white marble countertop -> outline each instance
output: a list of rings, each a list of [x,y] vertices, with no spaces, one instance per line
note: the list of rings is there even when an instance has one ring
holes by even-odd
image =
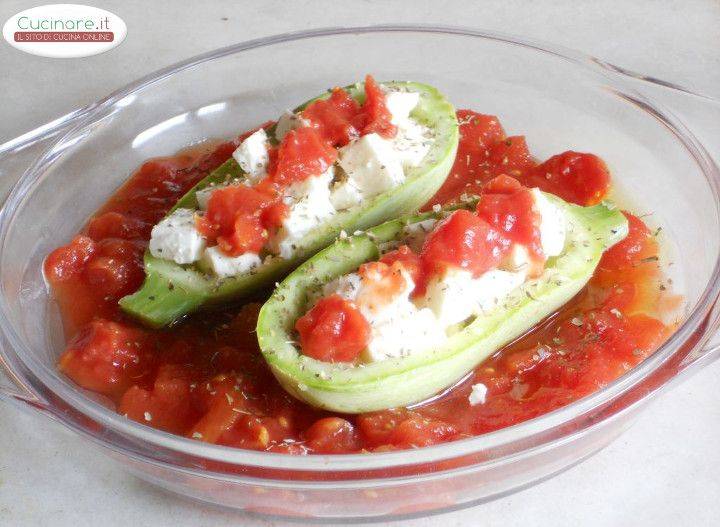
[[[550,41],[593,54],[616,64],[688,86],[715,97],[720,97],[720,4],[715,1],[650,0],[581,2],[505,0],[499,3],[432,1],[383,2],[379,0],[318,2],[232,1],[203,2],[192,6],[180,1],[83,0],[121,15],[129,29],[124,44],[105,54],[83,59],[58,60],[28,56],[0,42],[0,66],[3,103],[0,107],[0,143],[100,97],[142,75],[189,56],[238,41],[281,32],[327,26],[406,22],[464,25],[519,34]],[[397,523],[410,526],[489,524],[615,526],[712,525],[720,519],[720,448],[720,406],[717,401],[720,364],[714,364],[657,400],[630,431],[595,457],[540,485],[485,505],[439,516]],[[125,525],[219,526],[226,525],[267,526],[283,522],[218,511],[176,498],[130,476],[72,434],[49,421],[0,402],[0,525],[16,526]],[[0,3],[0,21],[38,2],[5,0]]]

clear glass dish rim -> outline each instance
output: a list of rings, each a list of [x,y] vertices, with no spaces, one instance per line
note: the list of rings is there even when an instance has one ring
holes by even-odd
[[[33,377],[29,379],[13,371],[31,386],[38,383],[85,416],[115,432],[176,453],[236,465],[307,472],[329,472],[370,470],[432,463],[504,447],[563,425],[627,393],[667,363],[707,319],[720,294],[720,255],[716,260],[711,277],[696,305],[670,339],[648,359],[603,389],[561,408],[525,422],[479,436],[419,449],[394,452],[367,454],[297,456],[232,448],[204,443],[159,431],[127,419],[83,395],[79,390],[32,356],[24,345],[20,336],[8,322],[6,296],[0,294],[0,330],[9,343],[14,355]],[[356,33],[433,33],[477,38],[519,46],[567,60],[578,67],[601,74],[613,88],[652,114],[673,133],[693,158],[707,179],[716,201],[719,196],[720,170],[695,136],[671,113],[624,83],[619,75],[623,70],[580,52],[552,44],[498,32],[453,26],[410,24],[323,28],[275,35],[243,42],[198,55],[152,73],[114,92],[102,100],[74,111],[43,128],[39,136],[31,132],[0,146],[0,154],[51,135],[56,128],[68,129],[22,175],[0,210],[0,247],[4,246],[10,222],[16,212],[24,194],[62,153],[66,139],[103,116],[107,108],[123,105],[123,99],[167,77],[203,63],[241,52],[298,40]],[[548,442],[506,450],[508,454],[473,465],[490,464],[531,451]],[[121,447],[95,433],[91,439],[119,452],[130,455]],[[693,349],[700,348],[712,333],[706,326]],[[659,84],[690,93],[682,88],[663,81],[651,80]],[[156,459],[142,456],[145,461],[159,463]],[[578,431],[574,431],[550,442],[561,440]],[[162,461],[180,469],[184,467],[166,461]],[[64,423],[78,431],[68,420]],[[714,319],[709,326],[711,331],[715,326]],[[652,395],[653,389],[641,398]],[[315,485],[321,481],[305,482]]]

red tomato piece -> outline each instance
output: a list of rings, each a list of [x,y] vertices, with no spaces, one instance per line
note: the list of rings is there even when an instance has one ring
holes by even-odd
[[[59,361],[60,370],[82,387],[100,393],[112,396],[120,395],[128,388],[145,378],[150,372],[154,364],[153,356],[149,349],[150,337],[145,331],[106,320],[96,320],[89,324],[69,342]]]
[[[165,364],[160,366],[152,388],[146,389],[136,385],[129,388],[121,398],[118,408],[118,413],[125,415],[129,418],[144,424],[173,433],[180,434],[184,433],[199,417],[197,409],[193,406],[191,395],[196,375],[190,367],[173,364]]]
[[[456,202],[463,193],[472,194],[479,194],[484,183],[493,177],[489,160],[490,155],[489,147],[494,144],[505,139],[505,133],[497,117],[492,115],[479,114],[470,110],[458,110],[456,113],[459,124],[459,133],[460,137],[457,154],[451,171],[440,189],[428,202],[422,210],[428,210],[435,204],[446,204]]]
[[[585,206],[597,204],[604,198],[610,188],[610,174],[606,165],[599,157],[592,154],[569,151],[552,157],[536,167],[527,175],[524,182],[527,186],[538,187],[542,190],[559,196],[567,201]]]
[[[310,122],[311,126],[317,130],[322,138],[333,146],[343,146],[360,136],[361,121],[360,106],[346,91],[340,88],[334,88],[329,98],[324,100],[319,100],[312,103],[302,112],[302,117]]]
[[[470,271],[476,276],[496,267],[510,248],[510,241],[507,237],[484,220],[466,210],[459,210],[454,212],[447,218],[441,221],[425,240],[421,254],[422,263],[432,272],[436,272],[448,266],[462,268]]]
[[[505,139],[505,132],[498,118],[493,115],[482,114],[469,110],[457,110],[457,117],[460,127],[461,142],[463,143],[463,148],[469,152],[481,153],[485,155],[490,146]]]
[[[230,256],[237,256],[245,252],[259,252],[264,246],[269,236],[268,230],[277,226],[269,222],[277,220],[279,215],[273,210],[273,215],[264,215],[264,211],[270,207],[278,204],[280,197],[250,186],[238,185],[218,189],[211,194],[206,214],[198,218],[197,223],[198,230],[209,239],[216,239],[221,249]]]
[[[98,241],[109,238],[133,239],[138,238],[149,239],[151,229],[153,225],[138,219],[129,217],[123,214],[116,212],[107,212],[92,219],[88,226],[88,234],[93,240]]]
[[[352,304],[338,295],[332,295],[322,299],[302,317],[297,320],[295,327],[299,334],[303,354],[322,361],[341,362],[353,361],[367,345],[370,334],[370,327],[367,321],[357,308]]]
[[[318,420],[304,432],[303,436],[306,442],[306,446],[313,452],[327,454],[352,452],[360,449],[360,444],[357,432],[350,422],[339,417],[326,417]]]
[[[362,130],[362,135],[374,133],[386,138],[393,138],[397,133],[397,127],[391,123],[392,116],[386,105],[386,95],[371,75],[367,75],[365,81],[365,91],[366,99],[362,108],[365,119],[365,124]]]
[[[513,242],[524,245],[537,260],[544,261],[540,235],[540,227],[541,217],[535,210],[533,197],[529,189],[522,187],[518,181],[508,176],[502,175],[490,181],[485,187],[477,206],[478,216],[483,219]]]
[[[648,228],[641,219],[634,215],[627,212],[623,212],[628,221],[629,229],[628,235],[621,241],[605,252],[599,265],[600,269],[612,270],[616,270],[639,265],[646,259],[654,260],[657,254],[657,242]]]
[[[389,443],[394,446],[402,448],[414,448],[428,446],[450,440],[457,436],[458,432],[455,427],[445,422],[418,416],[414,416],[405,420],[398,424],[390,435],[389,439]]]
[[[412,251],[407,245],[402,245],[397,249],[384,254],[378,261],[391,267],[395,262],[399,262],[402,267],[410,276],[415,284],[417,289],[423,280],[422,273],[422,263],[419,256]]]
[[[136,290],[144,280],[143,254],[145,247],[144,242],[107,238],[97,243],[97,251],[87,264],[85,271],[85,276],[89,284],[93,286],[100,297],[117,299]]]
[[[87,263],[95,252],[96,246],[92,239],[85,236],[79,235],[74,238],[71,243],[54,250],[46,259],[44,263],[44,274],[51,283],[65,281],[82,273]]]
[[[488,162],[490,163],[492,172],[497,175],[504,174],[515,177],[519,177],[536,165],[531,156],[524,136],[512,136],[495,142],[489,148]]]
[[[315,128],[302,127],[295,130],[291,130],[284,138],[278,149],[276,158],[271,160],[269,172],[273,181],[281,186],[285,186],[325,172],[337,159],[337,150],[325,141]]]

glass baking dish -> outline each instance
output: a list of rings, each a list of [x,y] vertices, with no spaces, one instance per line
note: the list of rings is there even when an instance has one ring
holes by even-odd
[[[658,392],[718,357],[720,347],[709,342],[718,324],[720,233],[719,169],[701,138],[720,138],[720,104],[664,82],[626,72],[580,53],[507,35],[451,27],[383,26],[315,30],[254,40],[198,56],[141,79],[103,99],[0,146],[0,197],[16,182],[0,213],[0,362],[7,378],[0,380],[1,397],[60,421],[143,479],[188,497],[241,510],[306,519],[371,519],[424,514],[487,501],[548,478],[598,451],[625,430]],[[532,152],[541,159],[567,149],[595,152],[609,163],[621,195],[631,198],[634,210],[651,213],[650,224],[663,227],[669,272],[686,305],[681,326],[664,346],[636,368],[597,393],[539,418],[482,436],[423,449],[381,454],[299,457],[226,448],[169,435],[124,418],[58,373],[54,364],[63,344],[57,313],[41,275],[41,263],[49,251],[70,239],[96,208],[147,158],[170,154],[204,139],[230,137],[330,86],[351,83],[369,71],[379,79],[410,79],[437,85],[457,106],[499,115],[508,132],[526,134]]]

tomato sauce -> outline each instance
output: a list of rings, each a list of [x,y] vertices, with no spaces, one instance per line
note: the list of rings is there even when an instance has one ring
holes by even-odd
[[[193,316],[170,329],[150,331],[121,314],[116,300],[139,286],[143,278],[142,257],[152,227],[186,191],[229,157],[240,139],[147,162],[115,193],[74,240],[49,255],[44,269],[60,308],[69,340],[58,368],[81,387],[104,395],[120,414],[144,424],[201,441],[236,447],[294,454],[378,451],[420,447],[480,434],[524,421],[569,403],[605,386],[651,354],[667,337],[672,327],[664,322],[673,299],[659,266],[657,239],[640,218],[627,213],[631,228],[628,238],[606,253],[589,285],[559,312],[478,366],[463,382],[436,399],[411,409],[395,409],[354,416],[338,415],[314,409],[292,398],[276,382],[259,352],[254,331],[261,301]],[[591,154],[565,152],[538,164],[531,156],[522,136],[507,137],[497,118],[460,109],[461,138],[456,161],[446,182],[429,204],[455,202],[464,194],[478,193],[488,181],[503,174],[584,205],[600,202],[609,190],[610,178],[603,161]],[[369,127],[390,134],[389,122],[381,109],[359,119],[356,110],[339,94],[332,103],[334,108],[316,108],[319,114],[336,116],[322,120],[323,133],[338,145]],[[340,328],[353,335],[354,348],[342,351],[357,354],[367,330],[348,311]],[[383,259],[388,266],[398,259],[419,274],[422,263],[407,250],[401,249]],[[489,390],[485,402],[471,407],[467,398],[474,383],[483,383]],[[454,254],[474,269],[488,264],[469,255]],[[501,243],[487,238],[484,224],[477,239],[482,246]],[[437,259],[448,258],[446,249],[430,247]],[[518,197],[505,203],[510,213],[516,210]],[[513,231],[512,236],[534,236]],[[326,342],[314,346],[321,351]]]

